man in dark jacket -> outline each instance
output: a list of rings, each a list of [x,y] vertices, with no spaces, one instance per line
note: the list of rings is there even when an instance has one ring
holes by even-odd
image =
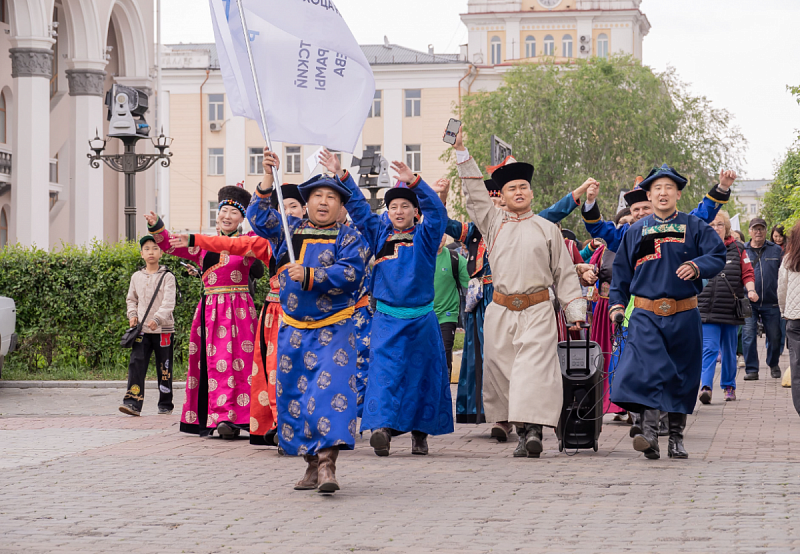
[[[781,339],[780,314],[777,295],[777,287],[778,273],[782,257],[782,249],[774,243],[766,239],[767,229],[766,222],[760,218],[754,218],[750,223],[751,241],[745,245],[754,272],[756,291],[760,300],[752,304],[752,316],[746,320],[742,336],[746,371],[745,380],[758,380],[759,363],[757,348],[757,332],[759,316],[761,318],[767,338],[767,362],[773,378],[781,378],[779,363]]]

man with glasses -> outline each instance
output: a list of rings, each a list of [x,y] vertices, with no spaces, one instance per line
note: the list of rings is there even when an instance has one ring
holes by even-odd
[[[745,321],[742,337],[746,369],[745,380],[759,380],[759,364],[757,348],[757,332],[759,316],[761,318],[767,338],[767,363],[773,378],[781,378],[779,363],[781,341],[780,310],[778,305],[777,288],[778,272],[781,264],[782,250],[778,245],[766,239],[768,226],[763,218],[754,218],[750,223],[751,240],[745,246],[754,271],[756,291],[759,298],[758,302],[752,302],[752,316]]]

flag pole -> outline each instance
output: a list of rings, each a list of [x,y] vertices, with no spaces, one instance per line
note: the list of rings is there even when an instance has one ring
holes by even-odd
[[[268,149],[272,150],[271,142],[267,125],[259,84],[252,54],[248,29],[242,4],[242,0],[237,0],[237,4],[243,30],[245,44],[247,52],[256,94],[257,102],[263,130]],[[280,181],[278,174],[277,168],[273,168],[274,188],[277,194],[278,202],[287,248],[290,263],[295,263],[295,258],[292,241],[287,218],[285,211]]]

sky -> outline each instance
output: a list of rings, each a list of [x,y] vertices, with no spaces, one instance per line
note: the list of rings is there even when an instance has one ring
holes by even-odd
[[[653,27],[643,41],[643,62],[658,72],[673,66],[683,82],[688,83],[693,94],[706,96],[715,107],[729,110],[748,141],[744,177],[752,179],[771,178],[774,174],[774,166],[800,133],[800,107],[786,89],[789,84],[800,86],[800,43],[796,34],[800,24],[800,0],[643,0],[640,7]],[[381,44],[385,35],[393,43],[423,51],[431,44],[437,53],[456,53],[467,38],[467,32],[458,15],[467,11],[467,0],[336,0],[336,4],[360,44]],[[204,0],[162,0],[162,39],[164,43],[214,42],[209,13]]]

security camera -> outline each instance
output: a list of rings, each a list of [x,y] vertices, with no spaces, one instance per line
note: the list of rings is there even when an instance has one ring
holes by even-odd
[[[106,93],[105,104],[108,108],[109,131],[107,136],[114,137],[144,137],[149,136],[150,127],[144,119],[144,115],[148,109],[148,95],[143,90],[116,84]]]

